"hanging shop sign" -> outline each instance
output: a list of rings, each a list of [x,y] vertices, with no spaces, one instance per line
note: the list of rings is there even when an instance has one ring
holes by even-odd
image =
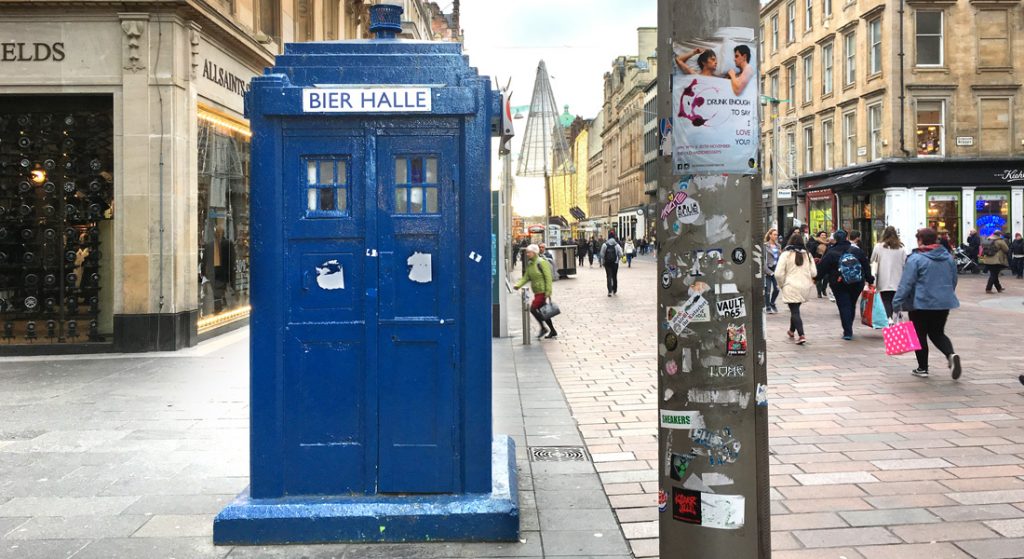
[[[675,66],[672,73],[672,107],[673,163],[676,174],[730,173],[755,174],[759,137],[757,125],[758,84],[756,63],[757,59],[753,29],[731,27],[718,29],[711,37],[686,39],[681,43],[673,42]]]
[[[353,88],[303,88],[302,103],[302,112],[359,113],[414,112],[428,112],[432,110],[431,88],[427,87],[397,87]]]

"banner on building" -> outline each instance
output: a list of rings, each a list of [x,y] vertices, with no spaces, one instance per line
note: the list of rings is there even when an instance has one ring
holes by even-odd
[[[676,174],[709,174],[728,173],[751,174],[756,173],[759,136],[757,125],[758,89],[757,54],[754,42],[754,32],[751,28],[727,27],[718,29],[712,37],[673,42],[675,67],[672,76],[673,120],[672,124],[674,169]]]

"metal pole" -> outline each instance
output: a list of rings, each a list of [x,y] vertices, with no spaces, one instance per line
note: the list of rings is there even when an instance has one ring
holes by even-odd
[[[761,169],[750,169],[746,163],[755,159],[759,133],[757,46],[758,0],[658,0],[658,44],[668,47],[658,49],[658,110],[660,118],[673,123],[675,155],[658,158],[658,298],[657,313],[659,436],[658,472],[659,498],[659,544],[661,557],[727,557],[737,559],[765,559],[771,554],[766,356],[764,333],[760,242],[766,222],[755,218],[763,211]],[[708,84],[692,75],[682,76],[675,64],[673,45],[714,45],[720,69],[745,51],[734,45],[747,45],[750,81],[735,94],[729,85]],[[711,131],[700,128],[698,111],[683,102],[686,97],[705,96],[705,105],[729,106],[738,110],[737,118]],[[719,164],[736,175],[712,171]],[[682,175],[699,169],[707,175]],[[773,214],[778,204],[773,187]]]
[[[779,156],[779,147],[780,143],[779,136],[781,132],[779,114],[779,100],[773,98],[771,102],[772,104],[773,138],[772,179],[773,183],[771,189],[771,201],[770,205],[771,209],[770,217],[765,227],[778,229],[778,197],[779,175],[779,167],[781,163]]]
[[[530,334],[530,322],[529,303],[529,299],[526,291],[523,291],[521,296],[522,298],[522,327],[523,345],[531,345]]]

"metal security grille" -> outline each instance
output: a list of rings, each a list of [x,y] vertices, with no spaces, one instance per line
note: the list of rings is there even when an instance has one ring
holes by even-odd
[[[576,461],[589,461],[589,457],[586,451],[583,447],[575,446],[554,446],[550,447],[530,447],[530,453],[531,461],[536,462],[553,462]]]

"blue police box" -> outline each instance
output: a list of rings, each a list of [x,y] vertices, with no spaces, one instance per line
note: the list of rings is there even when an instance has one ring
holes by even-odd
[[[254,79],[245,101],[252,129],[251,230],[251,486],[214,519],[214,541],[218,544],[256,544],[349,541],[515,541],[519,533],[514,446],[509,436],[492,437],[490,314],[490,141],[493,119],[500,119],[500,95],[467,62],[458,43],[399,41],[401,7],[380,4],[370,8],[375,40],[289,44],[266,74]]]

